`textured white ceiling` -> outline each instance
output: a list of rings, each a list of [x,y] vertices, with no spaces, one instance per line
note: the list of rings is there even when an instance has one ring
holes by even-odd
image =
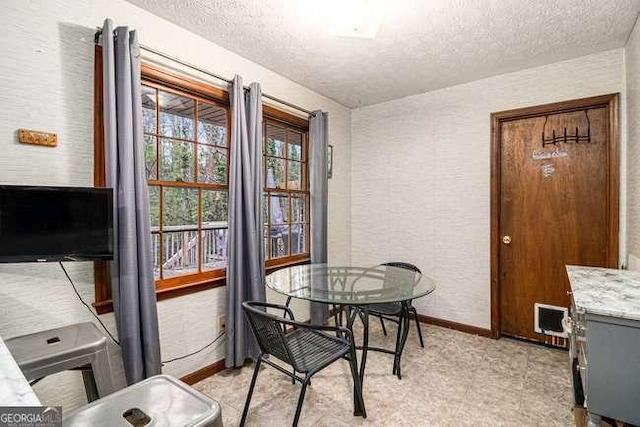
[[[342,38],[328,35],[328,13],[305,14],[301,12],[300,0],[127,0],[132,3],[194,32],[238,54],[339,102],[348,107],[358,107],[517,70],[624,46],[640,10],[640,0],[386,0],[386,13],[376,39]],[[313,0],[315,4],[328,4],[318,0]]]

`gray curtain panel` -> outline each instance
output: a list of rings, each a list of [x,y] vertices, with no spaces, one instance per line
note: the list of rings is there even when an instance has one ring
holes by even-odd
[[[114,258],[110,265],[112,298],[127,382],[132,384],[161,372],[160,348],[150,232],[149,199],[145,173],[145,162],[143,142],[140,70],[140,53],[136,32],[123,27],[114,28],[110,19],[104,21],[103,36],[104,129],[106,176],[107,186],[114,189]]]
[[[311,219],[311,263],[327,263],[327,216],[328,194],[327,160],[328,142],[328,113],[317,110],[310,114],[309,147],[309,164],[311,205],[310,209]],[[325,304],[311,303],[311,321],[315,324],[323,324],[328,314],[328,308]]]
[[[263,180],[262,153],[262,106],[260,85],[256,83],[251,84],[248,92],[245,97],[241,76],[235,76],[230,93],[232,123],[230,149],[231,160],[229,180],[229,212],[227,286],[226,347],[225,367],[241,367],[247,357],[255,357],[259,354],[257,344],[250,330],[241,307],[242,302],[249,300],[266,301],[263,243],[263,228],[261,215]]]

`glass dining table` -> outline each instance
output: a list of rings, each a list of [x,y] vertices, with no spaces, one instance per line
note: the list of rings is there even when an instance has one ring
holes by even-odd
[[[359,373],[361,385],[363,381],[368,351],[380,351],[394,355],[393,373],[401,377],[401,359],[409,328],[409,301],[427,295],[435,290],[437,284],[433,279],[411,270],[383,265],[368,267],[346,266],[334,266],[326,264],[309,264],[289,267],[275,271],[266,277],[266,284],[268,288],[288,297],[287,303],[293,298],[332,305],[338,314],[346,311],[346,327],[353,331],[354,321],[359,318],[363,325],[362,345],[356,347],[362,351]],[[368,346],[368,329],[369,305],[379,303],[398,303],[401,307],[398,341],[394,350]]]

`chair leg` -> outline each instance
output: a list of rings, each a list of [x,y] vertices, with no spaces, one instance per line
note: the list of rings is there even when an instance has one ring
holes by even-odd
[[[406,343],[409,328],[410,324],[410,312],[406,302],[402,302],[402,312],[400,318],[399,331],[402,331],[402,335],[398,334],[397,346],[395,351],[396,355],[395,360],[395,374],[397,375],[398,379],[402,379],[401,372],[401,358],[404,347]]]
[[[398,355],[401,343],[402,327],[402,315],[400,315],[398,323],[398,325],[396,337],[396,342],[394,356],[394,363],[393,367],[392,374],[398,376],[399,379],[401,379],[398,366]]]
[[[260,355],[257,360],[252,379],[246,400],[242,416],[240,423],[240,426],[244,426],[245,424],[252,395],[256,382],[262,360],[262,355]]]
[[[379,318],[380,321],[384,336],[387,336],[387,332],[385,327],[384,322],[382,317]]]
[[[332,308],[334,312],[334,318],[335,326],[340,327],[338,326],[342,326],[342,315],[343,307],[335,304],[334,305],[333,303]]]
[[[423,338],[420,325],[420,321],[419,321],[417,312],[415,308],[416,307],[411,306],[409,310],[413,315],[415,319],[417,331],[418,331],[419,339],[421,347],[424,348],[424,345]]]
[[[288,296],[286,300],[285,305],[287,307],[289,307],[292,297],[290,296]],[[283,325],[283,331],[285,334],[285,336],[287,332],[286,329],[286,325]],[[292,384],[295,384],[295,379],[292,378]],[[294,376],[296,373],[295,368],[292,373],[293,373]]]
[[[293,427],[297,427],[301,413],[302,406],[304,399],[306,391],[307,386],[309,382],[309,377],[306,377],[302,384],[302,388],[299,397],[298,401],[295,415],[293,423]]]
[[[360,379],[357,368],[357,363],[355,350],[350,353],[349,362],[351,370],[354,388],[354,416],[361,416],[366,419],[366,412],[362,393],[362,389]]]

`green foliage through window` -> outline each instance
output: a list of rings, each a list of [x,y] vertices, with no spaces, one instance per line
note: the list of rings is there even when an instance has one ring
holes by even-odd
[[[228,207],[228,177],[227,108],[191,96],[176,93],[151,86],[143,85],[142,95],[146,174],[149,181],[150,213],[155,276],[159,279],[223,268],[227,265],[226,246]]]
[[[286,125],[266,121],[264,135],[265,187],[263,215],[265,227],[264,246],[267,259],[285,258],[290,256],[308,254],[309,224],[308,208],[309,200],[308,184],[306,180],[308,164],[306,153],[307,134]]]

